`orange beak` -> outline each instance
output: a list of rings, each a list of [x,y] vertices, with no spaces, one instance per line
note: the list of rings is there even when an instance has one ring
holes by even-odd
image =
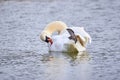
[[[48,41],[52,46],[53,43],[52,39],[50,39],[49,37]]]

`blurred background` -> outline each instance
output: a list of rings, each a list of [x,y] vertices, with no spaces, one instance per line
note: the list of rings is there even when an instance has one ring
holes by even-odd
[[[120,80],[120,43],[120,1],[118,0],[0,0],[0,80]],[[46,25],[52,21],[55,21],[58,20],[65,22],[69,27],[73,26],[84,27],[87,32],[91,35],[92,39],[92,44],[88,45],[87,51],[83,52],[82,51],[83,55],[79,55],[79,53],[74,54],[68,53],[61,53],[55,52],[49,53],[47,44],[40,40],[39,35]]]

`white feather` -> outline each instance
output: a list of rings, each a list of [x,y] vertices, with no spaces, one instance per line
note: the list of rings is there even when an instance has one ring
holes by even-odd
[[[79,41],[78,39],[76,43],[72,40],[71,40],[68,38],[70,35],[66,29],[68,28],[66,24],[64,22],[58,21],[54,21],[56,22],[53,22],[47,25],[45,28],[42,32],[40,36],[41,40],[42,40],[44,41],[46,36],[50,37],[51,39],[52,37],[53,43],[53,44],[49,46],[49,51],[53,51],[68,52],[76,52],[85,51],[86,49],[86,45],[89,43],[87,42],[91,43],[91,38],[89,34],[84,30],[84,27],[69,27],[74,31],[75,35],[77,35],[79,39]],[[56,33],[56,31],[60,34],[58,35],[52,35],[55,31]]]
[[[69,40],[68,36],[69,37],[70,36],[68,32],[66,30],[63,34],[59,35],[52,36],[53,42],[53,43],[49,49],[51,50],[49,51],[54,51],[69,52],[76,52],[85,51],[86,49],[86,47],[83,47],[78,40],[76,44],[73,40]],[[75,33],[75,34],[79,35],[81,39],[85,42],[86,40],[87,37],[89,40],[91,39],[90,36],[83,28],[79,27],[70,27]],[[88,42],[86,42],[85,44],[86,46]]]

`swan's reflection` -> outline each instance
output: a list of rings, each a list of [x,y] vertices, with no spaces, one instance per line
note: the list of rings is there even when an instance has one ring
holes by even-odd
[[[85,50],[85,52],[73,53],[75,54],[71,53],[64,53],[54,52],[50,52],[50,53],[43,56],[43,60],[41,60],[47,64],[45,67],[44,73],[45,72],[46,74],[44,75],[47,75],[47,79],[46,80],[50,79],[51,80],[88,80],[90,76],[91,68],[89,62],[90,59],[88,54]]]
[[[48,54],[44,54],[42,60],[43,61],[51,61],[55,59],[63,59],[63,58],[68,60],[68,59],[74,62],[77,61],[81,61],[79,62],[84,61],[89,61],[90,59],[90,57],[87,51],[82,51],[84,52],[74,53],[68,52],[68,53],[54,52],[49,52]]]
[[[72,61],[79,61],[77,60],[82,61],[86,61],[90,60],[90,59],[89,55],[87,51],[81,51],[83,52],[73,53],[64,53],[62,54],[66,54],[67,57],[71,58]]]

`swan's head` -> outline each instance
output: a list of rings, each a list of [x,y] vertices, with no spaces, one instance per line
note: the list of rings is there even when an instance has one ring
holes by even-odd
[[[40,39],[45,42],[48,43],[50,43],[52,46],[53,43],[52,38],[49,36],[51,35],[46,32],[42,32],[40,36]]]

